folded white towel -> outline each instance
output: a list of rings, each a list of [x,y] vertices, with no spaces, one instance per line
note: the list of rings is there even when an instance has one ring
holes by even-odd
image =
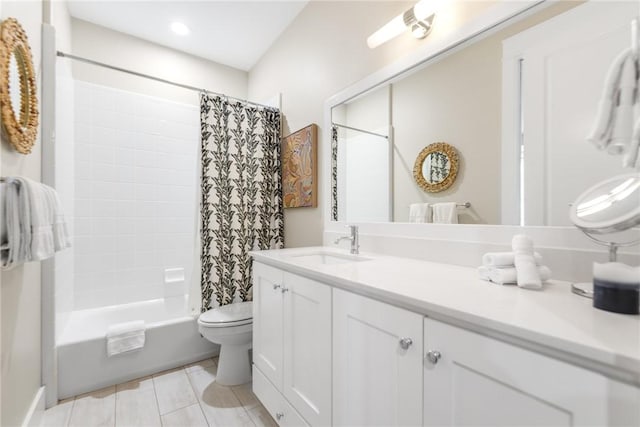
[[[505,284],[517,284],[517,271],[515,267],[510,267],[508,268],[488,268],[488,277],[491,282],[504,285]],[[549,280],[551,276],[551,271],[548,267],[544,266],[538,266],[537,268],[540,279],[543,282]]]
[[[431,223],[431,207],[429,203],[415,203],[411,205],[410,203],[409,222],[414,223]]]
[[[482,261],[483,265],[490,267],[495,267],[499,268],[504,267],[514,267],[514,252],[491,252],[483,255]],[[534,251],[534,258],[537,265],[542,265],[542,256],[538,253]]]
[[[446,203],[437,203],[433,205],[433,223],[450,224],[458,224],[458,219],[457,204],[454,202],[448,202]]]
[[[142,348],[143,348],[145,343],[145,325],[143,320],[137,321],[125,322],[109,326],[106,334],[107,346],[107,353],[108,357]]]
[[[534,257],[533,242],[527,235],[515,235],[512,240],[512,248],[514,252],[514,262],[517,273],[517,286],[528,289],[539,289],[542,287],[542,283],[538,269],[537,269]]]

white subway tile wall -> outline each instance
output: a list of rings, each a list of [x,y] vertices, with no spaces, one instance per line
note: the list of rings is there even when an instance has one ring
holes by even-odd
[[[160,298],[164,296],[164,269],[184,267],[187,284],[191,280],[194,261],[198,202],[196,198],[199,144],[199,111],[195,94],[193,106],[77,81],[75,85],[75,151],[74,155],[75,179],[74,227],[75,237],[74,309],[83,309]]]

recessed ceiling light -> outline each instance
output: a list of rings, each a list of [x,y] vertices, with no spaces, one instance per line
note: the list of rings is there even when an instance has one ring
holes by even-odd
[[[170,26],[171,30],[175,33],[182,36],[188,35],[190,31],[188,27],[184,24],[180,22],[173,22]]]

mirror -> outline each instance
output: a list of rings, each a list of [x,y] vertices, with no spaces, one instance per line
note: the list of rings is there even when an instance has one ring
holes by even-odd
[[[637,5],[632,2],[560,1],[544,3],[426,61],[332,108],[331,121],[338,129],[334,143],[332,219],[341,221],[362,222],[409,222],[409,208],[413,203],[470,202],[470,208],[458,208],[458,222],[462,224],[489,224],[543,226],[570,226],[569,207],[585,187],[624,172],[619,158],[602,153],[585,140],[593,124],[609,66],[622,50],[628,48],[631,39],[629,22],[637,15]],[[429,178],[416,163],[426,142],[444,141],[456,147],[460,166],[454,181],[443,187],[437,177]],[[428,43],[438,30],[438,18],[436,14],[433,34],[423,42]],[[364,164],[369,165],[368,171],[352,173]],[[598,22],[598,31],[594,33],[593,22]]]
[[[14,148],[22,154],[30,153],[37,136],[38,116],[36,80],[31,52],[26,34],[18,21],[12,18],[7,18],[0,27],[0,84],[2,88],[0,92],[0,109],[3,131]]]
[[[452,186],[455,181],[458,170],[458,155],[454,147],[443,142],[438,142],[425,147],[418,155],[416,159],[413,171],[415,180],[422,189],[429,193],[436,193],[447,189]]]
[[[640,224],[640,173],[630,173],[613,177],[595,185],[581,194],[571,207],[571,220],[579,228],[588,233],[603,234],[624,231]]]

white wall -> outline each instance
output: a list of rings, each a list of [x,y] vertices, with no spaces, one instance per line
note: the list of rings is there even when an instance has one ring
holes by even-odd
[[[241,98],[246,98],[247,90],[247,72],[222,65],[96,25],[80,20],[72,19],[72,53],[75,55],[156,77]],[[74,78],[80,80],[184,103],[199,103],[195,92],[146,79],[103,68],[74,61],[73,66]],[[68,59],[59,59],[59,61],[71,61]]]
[[[284,134],[312,123],[319,123],[319,158],[322,158],[330,129],[323,129],[323,104],[330,96],[390,63],[440,38],[449,30],[468,21],[472,17],[491,6],[494,1],[479,1],[451,7],[449,13],[440,17],[437,27],[428,38],[420,41],[406,35],[397,38],[373,50],[367,47],[366,38],[394,17],[408,9],[416,2],[374,1],[342,1],[338,2],[310,2],[261,59],[249,72],[249,98],[257,100],[267,98],[276,92],[282,92],[282,108],[285,118]],[[295,247],[322,244],[322,208],[320,204],[318,208],[285,209],[285,247]],[[322,162],[319,174],[320,181],[329,179],[322,172]],[[321,193],[318,200],[326,200],[327,195]]]
[[[323,129],[323,103],[328,97],[386,64],[418,44],[415,40],[398,39],[375,50],[370,50],[366,44],[366,38],[391,18],[409,8],[414,2],[351,2],[315,2],[311,1],[249,73],[249,98],[257,100],[267,98],[276,92],[282,92],[282,109],[284,116],[283,135],[314,122],[319,125],[318,140],[319,159],[321,160],[330,129]],[[322,208],[320,203],[318,208],[285,209],[285,247],[295,247],[320,244],[322,240]],[[318,180],[328,179],[319,168]],[[320,192],[319,200],[328,197]]]
[[[196,194],[198,165],[199,111],[197,107],[78,81],[75,88],[75,246],[74,310],[160,298],[164,296],[164,268],[183,268],[188,284],[194,264],[194,247],[197,199]]]
[[[40,263],[34,262],[0,273],[1,326],[0,415],[0,424],[4,426],[12,426],[21,424],[41,384],[41,346]],[[3,0],[0,12],[0,16],[3,20],[9,17],[15,17],[26,31],[32,51],[33,59],[37,75],[37,84],[40,92],[41,72],[41,41],[42,5],[41,1],[9,1]],[[31,155],[22,155],[13,150],[8,141],[2,136],[0,155],[0,175],[5,176],[21,175],[40,182],[41,149],[39,136]]]

